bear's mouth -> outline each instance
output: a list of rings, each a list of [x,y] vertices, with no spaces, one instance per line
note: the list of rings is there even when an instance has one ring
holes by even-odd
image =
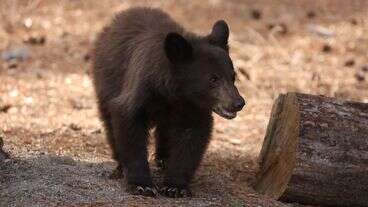
[[[235,111],[230,111],[223,108],[216,107],[214,108],[213,109],[214,112],[222,117],[226,118],[227,119],[232,119],[236,117],[237,116],[237,112]]]

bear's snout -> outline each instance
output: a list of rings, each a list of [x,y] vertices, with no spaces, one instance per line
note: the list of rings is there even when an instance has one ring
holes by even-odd
[[[239,96],[240,97],[236,98],[232,104],[232,111],[238,111],[242,110],[242,109],[245,105],[245,101],[243,97]]]
[[[223,87],[219,88],[219,92],[217,97],[217,101],[213,108],[213,111],[219,115],[227,119],[232,119],[236,117],[238,112],[242,110],[246,103],[245,99],[241,96],[237,88],[233,84],[229,84],[225,85],[224,83]]]

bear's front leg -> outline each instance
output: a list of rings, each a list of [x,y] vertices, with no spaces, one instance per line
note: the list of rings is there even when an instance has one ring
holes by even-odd
[[[165,171],[165,176],[163,186],[160,190],[161,194],[168,197],[190,197],[191,193],[189,186],[191,180],[195,173],[195,172],[199,165],[207,147],[209,141],[212,128],[212,117],[205,117],[200,120],[187,120],[183,122],[181,120],[177,125],[175,124],[170,126],[171,135],[169,142],[170,145],[169,156],[167,160],[167,165]]]
[[[128,116],[127,114],[115,113],[112,117],[112,121],[115,144],[119,165],[123,167],[124,175],[126,179],[128,192],[138,195],[151,196],[157,196],[157,191],[152,181],[149,167],[147,159],[147,143],[148,131],[144,114],[136,114],[132,116]]]
[[[155,141],[156,147],[155,145],[156,150],[155,159],[156,164],[161,170],[165,170],[166,166],[166,163],[169,156],[169,136],[167,133],[167,124],[163,123],[162,123],[156,127],[155,133],[156,143]]]

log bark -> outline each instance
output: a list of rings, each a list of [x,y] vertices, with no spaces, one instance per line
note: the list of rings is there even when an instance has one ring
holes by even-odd
[[[368,104],[348,101],[344,101],[326,97],[295,93],[289,93],[285,95],[280,95],[274,104],[259,160],[260,169],[256,180],[255,189],[259,192],[273,198],[288,202],[296,202],[304,204],[331,206],[368,206]]]

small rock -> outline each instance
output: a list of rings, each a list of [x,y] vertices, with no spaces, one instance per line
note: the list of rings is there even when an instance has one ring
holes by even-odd
[[[346,61],[344,65],[346,67],[351,67],[355,65],[355,60],[354,59],[350,59]]]
[[[368,72],[368,65],[365,65],[361,67],[361,70],[364,72]]]
[[[261,11],[260,11],[256,9],[252,9],[251,12],[251,17],[256,20],[258,20],[262,18],[262,15]]]
[[[26,28],[30,29],[32,27],[33,23],[32,19],[30,18],[26,18],[23,23]]]
[[[358,82],[362,82],[365,81],[365,75],[361,72],[357,72],[355,75],[355,77]]]
[[[33,45],[41,45],[45,44],[46,40],[46,37],[43,35],[31,35],[27,37],[22,41],[25,43],[27,43]]]
[[[329,44],[324,44],[322,48],[322,52],[328,53],[331,52],[332,48]]]
[[[270,23],[267,25],[267,29],[270,30],[271,30],[276,26],[274,24]]]
[[[15,60],[23,61],[24,60],[28,59],[29,55],[30,55],[30,51],[26,48],[22,47],[15,47],[17,48],[13,48],[3,51],[1,55],[1,58],[6,61]]]
[[[87,62],[91,59],[91,57],[89,53],[88,53],[84,55],[84,61]]]
[[[18,67],[18,61],[16,59],[12,59],[8,61],[6,65],[8,69],[14,69]]]
[[[94,130],[90,133],[93,134],[101,134],[102,132],[102,130],[101,129],[98,129]]]
[[[310,19],[312,19],[316,17],[316,13],[312,10],[308,11],[306,16]]]
[[[325,27],[318,25],[308,25],[307,28],[308,31],[322,37],[325,37],[326,38],[335,36],[335,33],[329,29]]]
[[[350,20],[350,23],[353,25],[357,25],[358,23],[358,21],[354,18]]]
[[[1,105],[0,108],[0,112],[3,113],[7,113],[8,111],[12,106],[13,105],[7,104],[3,105]]]
[[[288,29],[286,24],[284,23],[279,23],[275,24],[268,24],[268,29],[276,33],[278,33],[284,35],[288,33]]]
[[[283,35],[287,34],[288,33],[288,29],[286,25],[287,24],[281,23],[276,26],[278,33],[282,34]]]
[[[80,110],[86,109],[90,109],[93,107],[88,103],[86,102],[88,101],[82,100],[77,99],[79,100],[71,99],[69,99],[69,101],[73,109]]]
[[[74,123],[73,123],[69,125],[69,128],[75,131],[79,131],[83,128]]]

